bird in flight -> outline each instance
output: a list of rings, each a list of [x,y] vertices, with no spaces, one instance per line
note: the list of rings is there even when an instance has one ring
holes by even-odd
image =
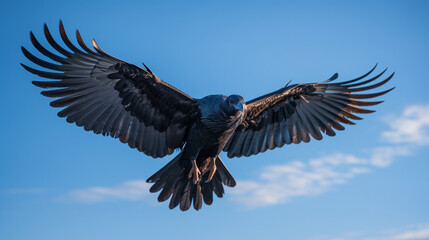
[[[25,69],[32,73],[50,80],[32,81],[35,86],[45,89],[41,94],[56,99],[49,104],[53,107],[63,108],[57,115],[89,131],[116,138],[143,153],[154,158],[160,158],[174,153],[174,149],[181,149],[179,153],[166,165],[146,180],[152,184],[150,192],[161,191],[158,197],[159,203],[170,199],[169,209],[179,206],[182,211],[188,210],[192,205],[198,211],[204,203],[211,206],[213,199],[213,193],[220,198],[224,193],[224,186],[234,187],[236,182],[220,158],[221,151],[226,151],[229,158],[253,155],[294,143],[309,142],[311,137],[320,141],[324,135],[335,136],[335,130],[344,130],[343,124],[355,125],[351,120],[362,120],[353,113],[365,114],[375,112],[361,107],[376,105],[382,102],[365,100],[381,96],[394,88],[374,93],[361,93],[367,90],[374,89],[386,83],[393,77],[394,73],[381,81],[377,80],[386,70],[371,78],[368,78],[377,65],[364,75],[352,80],[336,82],[337,73],[327,80],[315,83],[286,85],[278,90],[246,102],[240,95],[210,95],[199,99],[193,98],[158,78],[146,65],[142,68],[114,57],[103,51],[92,38],[92,44],[95,51],[85,44],[77,29],[76,36],[80,49],[69,40],[61,21],[59,29],[62,40],[68,49],[63,48],[53,38],[45,23],[44,34],[48,42],[56,52],[48,51],[30,31],[31,42],[38,51],[53,61],[45,61],[35,56],[22,47],[23,54],[32,62],[45,69],[44,71],[21,64]]]

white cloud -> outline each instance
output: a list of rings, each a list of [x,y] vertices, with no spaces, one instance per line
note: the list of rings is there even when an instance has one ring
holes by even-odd
[[[59,198],[59,200],[66,201],[75,202],[90,203],[106,201],[118,200],[122,200],[135,201],[144,199],[149,193],[150,184],[147,183],[143,180],[135,180],[133,181],[128,181],[116,186],[110,187],[93,187],[85,189],[75,190],[70,192],[63,196]]]
[[[412,231],[409,231],[393,236],[392,237],[393,240],[425,240],[429,239],[429,227],[426,228]]]
[[[399,147],[395,147],[389,146],[387,147],[381,147],[375,148],[372,150],[371,159],[370,157],[369,162],[372,166],[379,167],[386,167],[390,165],[397,156],[401,156],[408,155],[410,152],[410,148],[406,146]]]
[[[391,129],[382,133],[382,137],[389,142],[394,143],[412,143],[421,145],[425,145],[429,144],[429,104],[427,105],[415,105],[407,107],[403,112],[401,116],[397,117],[398,116],[389,117],[386,121]]]
[[[360,158],[354,155],[339,153],[329,156],[309,160],[308,162],[299,161],[295,161],[280,165],[274,165],[265,167],[257,180],[247,181],[239,181],[236,188],[229,190],[234,195],[233,199],[241,204],[251,206],[263,206],[289,202],[293,197],[315,195],[325,192],[333,186],[346,183],[355,176],[362,174],[367,173],[376,167],[385,167],[391,164],[395,157],[408,154],[408,149],[404,147],[400,148],[386,147],[372,149],[368,158]]]
[[[329,190],[331,186],[345,183],[357,175],[369,172],[371,168],[388,166],[396,156],[407,154],[406,148],[396,148],[384,147],[374,149],[371,153],[369,159],[359,158],[353,155],[339,153],[329,156],[313,159],[307,162],[295,161],[281,165],[267,166],[256,181],[239,181],[236,188],[229,190],[233,195],[234,200],[243,204],[253,206],[260,206],[276,204],[286,202],[294,197],[301,196],[316,195]],[[137,201],[145,199],[149,194],[150,185],[143,180],[134,180],[125,182],[115,186],[107,187],[100,186],[83,189],[74,190],[58,198],[58,200],[70,202],[93,203],[97,202],[122,200],[125,201]]]
[[[316,195],[329,190],[331,186],[345,183],[357,175],[368,173],[373,167],[385,167],[391,164],[395,157],[408,154],[407,148],[380,147],[372,150],[369,158],[360,158],[353,155],[340,153],[315,159],[311,159],[308,163],[301,161],[295,161],[280,165],[267,166],[256,181],[239,181],[236,187],[230,190],[233,195],[234,200],[245,205],[256,206],[260,206],[276,204],[287,202],[294,197],[301,196]],[[62,201],[73,202],[90,203],[119,200],[128,201],[136,201],[145,199],[149,194],[150,185],[143,180],[134,180],[110,187],[103,187],[99,186],[76,190],[71,191],[58,199]],[[22,190],[14,190],[14,192],[22,192]]]
[[[337,236],[333,237],[325,236],[316,236],[311,239],[320,239],[343,240],[429,240],[429,224],[418,224],[416,225],[411,225],[403,227],[393,228],[385,230],[372,232],[361,231],[341,234]]]

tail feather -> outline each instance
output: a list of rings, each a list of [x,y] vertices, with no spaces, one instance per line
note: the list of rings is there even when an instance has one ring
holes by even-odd
[[[235,180],[230,173],[219,157],[217,157],[216,164],[217,169],[217,173],[219,173],[221,179],[223,184],[227,186],[232,187],[236,186],[236,184]]]
[[[191,185],[192,187],[191,181],[193,181],[189,179],[189,180],[182,184],[186,185],[182,193],[183,194],[181,198],[180,207],[181,210],[184,211],[188,210],[190,207],[192,199],[191,192]],[[181,192],[177,193],[180,194],[180,193]]]
[[[193,180],[188,178],[188,173],[185,168],[180,162],[183,153],[179,153],[175,158],[148,179],[147,182],[154,183],[149,190],[153,193],[161,190],[157,200],[161,202],[165,201],[171,197],[170,201],[169,208],[172,209],[180,205],[180,209],[184,211],[188,210],[191,206],[192,203],[195,210],[201,209],[203,202],[208,205],[211,205],[213,201],[213,191],[217,197],[222,198],[224,193],[223,184],[230,187],[234,187],[236,183],[234,179],[225,166],[219,157],[216,160],[216,165],[217,169],[215,174],[211,181],[208,181],[208,173],[203,175],[201,181],[194,183]]]
[[[202,201],[203,197],[202,192],[202,184],[198,184],[196,185],[195,194],[193,194],[194,198],[194,209],[201,209],[202,207]]]
[[[224,189],[221,181],[220,178],[219,174],[215,174],[211,182],[212,182],[213,188],[213,192],[218,196],[216,197],[222,198],[224,193]]]
[[[181,194],[178,193],[183,191],[185,186],[184,184],[180,184],[180,186],[176,187],[175,188],[172,195],[169,206],[170,209],[173,209],[179,205],[180,203],[181,198]]]
[[[208,205],[211,205],[213,201],[213,184],[210,182],[203,182],[202,185],[202,191],[204,203]]]

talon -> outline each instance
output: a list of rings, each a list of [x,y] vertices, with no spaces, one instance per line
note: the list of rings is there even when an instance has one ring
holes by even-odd
[[[193,160],[193,163],[191,171],[189,173],[188,178],[193,178],[194,185],[195,184],[196,184],[200,178],[201,173],[196,163],[196,160]]]
[[[211,181],[214,176],[214,173],[215,175],[217,169],[215,161],[217,160],[215,158],[210,162],[209,171],[208,181]]]

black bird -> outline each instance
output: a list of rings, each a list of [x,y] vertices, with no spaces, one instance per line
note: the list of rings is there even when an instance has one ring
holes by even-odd
[[[371,85],[361,86],[377,80],[386,70],[368,80],[364,80],[375,68],[362,76],[352,80],[340,82],[331,82],[339,76],[336,72],[329,80],[316,83],[287,85],[278,90],[247,102],[240,95],[210,95],[200,99],[193,98],[161,80],[144,64],[144,69],[111,56],[102,50],[93,39],[92,43],[95,51],[89,48],[82,39],[80,33],[76,30],[76,37],[81,49],[72,44],[65,32],[62,22],[60,21],[60,36],[69,50],[62,47],[54,40],[45,24],[44,33],[48,43],[59,53],[53,53],[42,46],[30,31],[31,42],[38,51],[54,62],[49,62],[36,57],[22,47],[23,54],[32,62],[51,71],[40,71],[22,64],[25,69],[34,74],[54,80],[31,82],[38,87],[52,90],[41,91],[41,95],[57,98],[50,106],[63,108],[57,115],[89,131],[118,139],[122,142],[154,158],[162,157],[172,154],[175,149],[181,149],[180,153],[165,166],[149,178],[146,182],[153,183],[149,192],[157,192],[162,190],[157,200],[161,202],[170,198],[169,208],[173,209],[180,204],[180,209],[184,211],[190,208],[192,203],[196,210],[201,209],[203,200],[208,206],[213,202],[213,193],[220,197],[224,194],[223,185],[234,187],[236,182],[219,157],[221,150],[225,151],[230,158],[235,157],[248,156],[293,143],[309,142],[311,137],[318,140],[322,139],[322,132],[329,136],[335,136],[335,130],[344,130],[343,124],[355,124],[348,119],[358,120],[362,119],[352,113],[371,113],[375,111],[360,108],[378,104],[383,101],[364,101],[360,100],[381,96],[394,88],[379,92],[363,94],[359,92],[376,88],[386,83],[393,77],[393,73],[384,80]]]

